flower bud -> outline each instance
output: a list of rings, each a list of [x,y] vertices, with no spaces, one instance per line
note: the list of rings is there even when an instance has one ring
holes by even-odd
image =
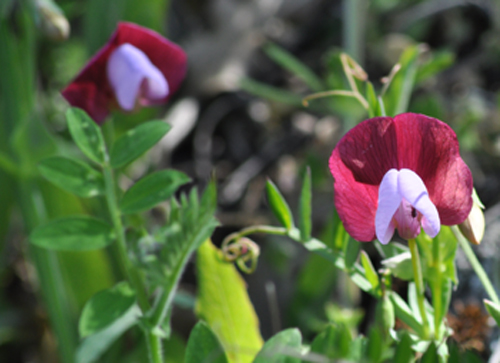
[[[472,244],[479,245],[483,238],[485,229],[485,222],[484,215],[481,209],[484,208],[476,193],[474,188],[473,193],[473,198],[474,202],[471,210],[469,215],[466,220],[459,225],[459,228],[463,236],[467,238]]]
[[[58,41],[62,41],[66,40],[69,36],[70,32],[70,26],[68,21],[64,15],[61,9],[51,0],[36,0],[36,4],[40,18],[40,25],[43,32],[46,36],[52,40]]]

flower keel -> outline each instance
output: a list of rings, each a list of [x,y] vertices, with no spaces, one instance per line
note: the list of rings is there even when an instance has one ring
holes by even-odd
[[[432,237],[436,236],[440,229],[440,218],[436,207],[429,198],[428,192],[422,179],[414,172],[408,169],[390,169],[384,176],[379,188],[379,192],[378,205],[375,218],[375,225],[376,235],[380,242],[384,244],[388,243],[391,239],[396,228],[403,239],[414,239],[420,232],[420,226],[422,226],[427,234]]]
[[[135,107],[138,100],[144,99],[153,101],[167,97],[169,91],[168,82],[158,68],[152,64],[146,54],[136,47],[128,43],[125,43],[116,48],[110,56],[107,65],[107,74],[109,82],[114,91],[117,101],[121,108],[127,111],[132,111]]]

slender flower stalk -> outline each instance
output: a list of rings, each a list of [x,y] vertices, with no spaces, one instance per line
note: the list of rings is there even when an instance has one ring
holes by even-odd
[[[421,315],[423,331],[423,338],[426,339],[429,337],[429,323],[427,319],[427,313],[426,315],[424,300],[425,302],[425,289],[422,271],[420,258],[417,245],[415,239],[408,239],[408,245],[411,253],[412,259],[412,265],[414,277],[414,281],[416,286],[417,294],[417,299],[420,315]]]
[[[481,264],[477,258],[469,243],[465,238],[460,232],[457,226],[451,227],[452,231],[455,236],[476,274],[480,280],[489,296],[492,301],[500,306],[500,300],[489,278]]]

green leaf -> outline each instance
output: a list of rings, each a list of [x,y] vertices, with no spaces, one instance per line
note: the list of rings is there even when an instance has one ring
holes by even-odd
[[[268,340],[257,355],[253,363],[301,363],[301,351],[300,353],[302,337],[300,332],[296,327],[279,332]]]
[[[354,264],[357,261],[361,247],[359,242],[351,238],[350,237],[345,247],[344,253],[345,257],[345,264],[347,269],[350,269]]]
[[[399,254],[392,257],[386,259],[381,262],[384,267],[389,269],[392,275],[402,280],[409,281],[413,280],[413,270],[412,265],[411,254],[408,250],[404,252]]]
[[[366,348],[367,356],[369,357],[369,361],[374,363],[381,362],[384,348],[384,344],[382,335],[378,329],[372,327],[369,332],[368,336],[368,340]]]
[[[206,189],[200,202],[197,194],[197,190],[193,189],[188,197],[182,195],[179,203],[173,199],[165,227],[155,234],[155,243],[151,245],[139,246],[139,253],[149,253],[143,264],[146,274],[152,280],[153,284],[160,286],[163,291],[153,315],[154,324],[161,324],[171,307],[180,278],[193,252],[210,237],[218,223],[214,216],[216,205],[216,192],[215,183],[211,182]],[[152,248],[152,252],[147,251]]]
[[[73,139],[82,152],[90,159],[95,162],[102,165],[106,160],[106,150],[103,136],[99,127],[86,113],[86,112],[78,108],[70,108],[66,113],[68,123],[68,127]]]
[[[412,93],[418,66],[417,63],[418,57],[422,51],[422,45],[415,45],[407,48],[402,54],[399,61],[401,68],[397,74],[394,77],[386,93],[383,98],[386,108],[387,115],[392,117],[398,114],[406,112]]]
[[[437,74],[450,67],[454,63],[455,59],[455,53],[451,51],[447,50],[442,50],[444,51],[433,52],[429,60],[425,63],[420,66],[416,74],[415,83],[418,84]]]
[[[197,302],[197,314],[207,322],[225,349],[229,362],[233,363],[250,363],[257,352],[261,349],[263,342],[259,330],[259,322],[246,290],[246,284],[233,265],[222,260],[220,253],[211,242],[207,240],[198,250],[196,263],[199,288]]]
[[[415,317],[412,311],[408,305],[396,292],[392,291],[393,292],[389,292],[389,296],[393,304],[395,312],[396,317],[397,317],[404,323],[414,330],[417,334],[417,335],[421,336],[423,331],[421,324]]]
[[[191,333],[187,345],[186,352],[185,363],[227,363],[228,361],[225,353],[217,337],[206,323],[201,321],[196,324]]]
[[[394,328],[395,322],[395,313],[393,304],[386,293],[377,303],[375,320],[383,333],[387,337],[390,330]]]
[[[440,361],[435,343],[436,342],[432,342],[427,349],[420,361],[422,363],[439,363]]]
[[[311,172],[308,166],[304,174],[299,206],[299,227],[301,239],[304,243],[305,242],[310,239],[311,235],[312,226],[311,225],[311,200],[312,196],[311,185]]]
[[[408,333],[404,331],[399,342],[396,347],[396,351],[394,357],[394,362],[403,363],[413,363],[415,359],[415,354],[411,348],[412,341]]]
[[[101,220],[85,216],[76,216],[57,219],[36,228],[30,236],[31,243],[40,247],[54,250],[67,251],[77,251],[98,249],[105,247],[114,241],[114,236],[112,227]]]
[[[171,126],[163,121],[148,121],[150,122],[143,123],[133,129],[128,131],[118,139],[117,139],[112,148],[110,153],[111,165],[114,168],[120,168],[135,160],[152,147],[171,129]]]
[[[89,165],[78,160],[57,156],[42,160],[38,165],[39,172],[48,180],[57,186],[80,197],[87,198],[105,194],[105,189],[102,174],[89,166]]]
[[[380,286],[380,281],[377,273],[371,262],[369,257],[367,253],[363,250],[361,252],[361,263],[363,267],[365,270],[365,276],[370,283],[371,283],[373,291],[376,292],[379,290]]]
[[[365,94],[369,105],[368,114],[369,112],[369,117],[372,118],[378,116],[382,116],[377,97],[372,83],[368,81],[366,83],[366,89]]]
[[[282,48],[272,43],[267,43],[263,49],[269,57],[286,69],[295,75],[303,80],[313,91],[318,92],[323,91],[324,87],[323,83],[310,68],[300,61],[294,56]]]
[[[302,97],[291,92],[286,91],[279,88],[273,87],[263,83],[247,78],[243,78],[240,82],[240,86],[243,90],[256,96],[260,97],[274,101],[290,105],[302,107]]]
[[[86,337],[81,343],[77,350],[76,357],[76,363],[91,363],[96,361],[121,335],[138,322],[141,314],[140,310],[137,305],[133,305],[126,313],[116,320],[109,326],[93,335]]]
[[[80,317],[79,324],[79,332],[81,337],[85,337],[95,333],[103,329],[124,315],[134,304],[136,300],[136,295],[127,282],[121,282],[113,287],[99,292],[90,299],[85,306]]]
[[[138,213],[150,209],[159,203],[171,197],[181,185],[188,183],[191,180],[183,173],[175,170],[169,169],[150,174],[137,182],[124,194],[120,202],[120,210],[125,214]]]
[[[498,326],[500,326],[500,305],[497,304],[492,301],[485,299],[483,301],[488,312],[493,318]]]
[[[293,217],[289,207],[287,203],[282,195],[274,183],[269,179],[266,184],[266,188],[268,200],[271,208],[275,216],[281,224],[289,230],[294,229]]]
[[[311,352],[318,353],[332,359],[336,359],[345,358],[349,355],[352,338],[350,331],[343,323],[338,326],[330,325],[324,330],[316,336],[311,345]]]

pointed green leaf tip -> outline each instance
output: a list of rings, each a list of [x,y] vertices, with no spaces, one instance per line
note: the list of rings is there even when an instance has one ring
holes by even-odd
[[[79,320],[79,333],[82,338],[95,333],[106,327],[124,315],[134,304],[136,300],[135,293],[126,282],[122,282],[113,287],[99,292],[92,297],[85,305]]]
[[[166,133],[171,129],[170,125],[162,121],[150,121],[140,125],[129,131],[119,138],[114,144],[110,154],[111,164],[113,168],[119,168],[124,166],[135,160],[152,147],[165,136]]]
[[[309,240],[311,236],[312,225],[311,220],[311,216],[312,212],[311,205],[312,194],[311,187],[311,174],[310,169],[311,168],[307,167],[304,173],[302,188],[300,199],[299,210],[299,226],[301,241],[305,242]]]
[[[88,116],[86,112],[78,108],[70,108],[66,113],[69,131],[73,139],[82,152],[90,159],[95,162],[102,165],[106,160],[106,152],[104,140],[101,130],[97,124]]]
[[[276,217],[281,224],[289,230],[293,229],[294,227],[293,217],[290,209],[284,198],[274,183],[269,179],[266,184],[266,189],[267,193],[268,201],[273,212]]]
[[[217,336],[225,350],[229,363],[251,363],[257,352],[261,349],[263,342],[259,329],[259,322],[246,290],[244,281],[232,264],[222,261],[220,253],[209,239],[198,249],[197,258],[197,271],[199,287],[196,310],[199,317],[205,320]]]
[[[261,350],[255,358],[254,363],[302,363],[301,357],[301,351],[300,353],[302,337],[300,332],[297,328],[293,328],[282,331],[275,335],[266,342]]]
[[[228,363],[228,360],[222,346],[216,336],[206,322],[201,321],[196,324],[191,333],[187,345],[186,352],[185,363]]]
[[[140,180],[129,189],[124,195],[120,202],[120,208],[124,214],[137,213],[150,209],[159,203],[171,197],[180,186],[189,182],[190,178],[183,173],[175,170],[168,169],[151,174]]]

